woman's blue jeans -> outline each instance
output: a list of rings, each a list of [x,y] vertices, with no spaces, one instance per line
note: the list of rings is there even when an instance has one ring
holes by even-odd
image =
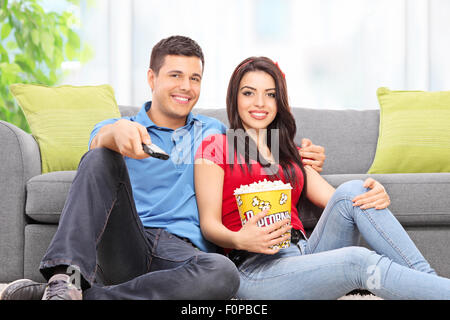
[[[352,198],[367,191],[361,180],[354,180],[339,186],[325,209],[319,221],[308,240],[302,240],[296,245],[280,250],[276,255],[253,254],[239,266],[241,281],[237,296],[243,299],[336,299],[355,289],[365,289],[384,299],[450,299],[450,279],[439,277],[422,255],[401,225],[388,209],[380,210],[370,209],[364,210],[353,206]],[[356,246],[360,233],[374,251]]]

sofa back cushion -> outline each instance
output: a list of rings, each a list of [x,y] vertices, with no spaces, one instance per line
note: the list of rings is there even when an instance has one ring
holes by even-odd
[[[297,108],[292,109],[297,125],[297,132],[295,141],[299,146],[302,138],[308,138],[312,140],[314,144],[324,146],[327,159],[326,157],[323,174],[359,174],[366,173],[372,164],[375,154],[377,144],[379,127],[379,110],[352,110],[350,109],[340,110]],[[192,113],[213,117],[218,119],[228,126],[229,124],[225,108],[194,108]],[[133,107],[126,107],[120,106],[121,113],[128,116],[137,113],[140,109]]]
[[[299,144],[303,137],[311,139],[314,144],[324,146],[327,159],[326,157],[323,174],[354,174],[367,173],[374,159],[377,143],[379,127],[379,110],[353,110],[349,109],[341,110],[310,109],[306,108],[293,108],[293,112],[297,123],[297,133],[295,141]]]
[[[218,119],[222,122],[228,127],[229,125],[226,109],[224,108],[198,108],[194,108],[192,112],[195,114],[200,114]]]
[[[131,106],[127,106],[119,105],[119,110],[120,112],[122,117],[129,116],[133,116],[137,114],[140,110],[140,108],[139,107]]]

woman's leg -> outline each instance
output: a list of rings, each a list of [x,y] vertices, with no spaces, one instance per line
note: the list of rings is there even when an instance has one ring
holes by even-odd
[[[352,199],[356,196],[368,191],[363,185],[363,181],[359,180],[354,180],[345,183],[338,187],[334,195],[330,200],[312,234],[308,241],[306,248],[306,253],[315,253],[350,246],[356,245],[360,233],[371,248],[378,253],[386,256],[398,264],[420,271],[432,274],[436,274],[422,255],[399,222],[388,209],[379,210],[373,209],[362,210],[358,207],[353,207]]]
[[[357,266],[350,262],[356,259],[346,256],[347,249],[339,249],[321,253],[307,255],[303,255],[297,246],[293,246],[281,250],[275,255],[254,254],[244,262],[239,268],[241,281],[237,296],[241,299],[310,300],[322,299],[327,300],[336,299],[361,286],[358,282],[347,281],[350,277],[360,274],[347,266]]]
[[[299,242],[300,251],[293,246],[286,250],[282,250],[274,256],[255,254],[240,266],[241,285],[237,295],[242,298],[253,299],[335,299],[355,289],[366,289],[385,299],[450,299],[450,280],[437,276],[415,246],[407,234],[389,210],[362,210],[352,205],[352,199],[357,195],[366,192],[362,181],[351,181],[338,188],[327,206],[309,240]],[[366,240],[377,252],[360,247],[355,247],[360,231]]]
[[[274,256],[258,254],[253,255],[240,266],[241,281],[237,296],[244,299],[336,299],[355,289],[363,289],[368,290],[380,297],[386,299],[450,299],[450,280],[430,274],[418,271],[398,264],[386,257],[362,247],[348,247],[311,254],[302,254],[298,248],[293,246],[281,251]],[[306,246],[306,241],[301,241],[302,251]]]

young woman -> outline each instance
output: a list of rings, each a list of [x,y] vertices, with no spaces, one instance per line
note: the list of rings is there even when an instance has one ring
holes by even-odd
[[[388,209],[389,198],[381,184],[372,179],[344,183],[335,190],[310,166],[304,165],[293,140],[296,132],[296,125],[288,104],[286,84],[283,73],[269,58],[252,56],[237,66],[230,80],[227,98],[227,109],[232,135],[214,135],[206,138],[197,152],[195,170],[195,185],[202,232],[207,239],[223,248],[239,269],[241,281],[237,297],[245,299],[336,299],[355,289],[365,289],[384,299],[450,299],[450,280],[437,275],[416,247],[400,224]],[[242,227],[233,191],[240,186],[265,179],[270,180],[281,180],[292,185],[292,222],[281,221],[266,227],[258,227],[257,223],[266,213],[257,214]],[[297,210],[298,201],[302,201],[305,196],[313,203],[325,208],[317,225],[308,239],[305,235]],[[284,249],[269,248],[289,238],[284,234],[291,228],[292,239],[291,247]],[[355,245],[360,233],[374,251]],[[235,141],[242,145],[235,148]]]

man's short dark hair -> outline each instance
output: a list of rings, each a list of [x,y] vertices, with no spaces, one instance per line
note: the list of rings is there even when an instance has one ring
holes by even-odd
[[[190,57],[196,56],[201,60],[202,64],[202,71],[204,68],[204,58],[202,50],[198,43],[191,39],[187,37],[183,36],[173,36],[163,39],[154,46],[151,55],[150,63],[150,67],[157,76],[161,68],[167,55],[178,55]]]

